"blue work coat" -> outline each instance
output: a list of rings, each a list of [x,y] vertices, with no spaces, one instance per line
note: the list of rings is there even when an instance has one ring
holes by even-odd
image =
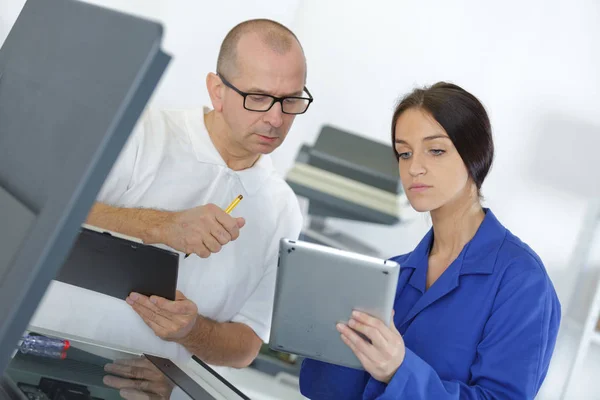
[[[410,400],[483,399],[534,399],[547,373],[559,328],[561,309],[555,290],[540,259],[535,252],[502,225],[490,210],[486,209],[486,216],[472,240],[465,246],[457,258],[430,288],[426,290],[428,258],[433,239],[432,229],[422,240],[413,252],[394,258],[401,266],[394,308],[394,323],[403,337],[406,348],[405,359],[388,384],[384,384],[363,371],[306,359],[301,367],[300,382],[302,394],[311,399],[406,399]]]

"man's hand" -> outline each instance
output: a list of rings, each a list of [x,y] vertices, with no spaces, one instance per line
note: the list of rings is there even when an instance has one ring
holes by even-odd
[[[168,378],[146,358],[138,358],[140,359],[118,360],[111,364],[106,364],[104,370],[112,375],[105,376],[103,380],[104,384],[115,389],[120,389],[120,393],[121,397],[127,400],[169,399],[173,390],[174,386]]]
[[[218,322],[199,315],[197,306],[178,291],[174,302],[156,296],[148,297],[135,293],[130,294],[127,301],[143,320],[154,332],[161,339],[178,343],[208,364],[241,368],[248,366],[258,354],[262,341],[250,327],[242,323],[232,322]]]
[[[144,321],[154,332],[160,338],[167,341],[177,341],[182,339],[190,333],[194,326],[198,317],[198,309],[195,303],[188,299],[179,291],[176,292],[176,301],[172,301],[156,296],[149,297],[136,293],[132,293],[126,300]]]
[[[164,238],[164,243],[172,248],[189,254],[194,253],[203,258],[207,258],[213,253],[218,253],[223,246],[239,237],[239,231],[245,224],[244,218],[235,218],[226,213],[216,205],[212,204],[209,204],[184,211],[173,213],[169,219],[163,232]]]
[[[236,239],[239,235],[239,231],[245,224],[245,220],[241,218],[234,218],[212,203],[183,211],[175,212],[150,209],[124,208],[113,207],[102,203],[95,203],[87,219],[87,223],[106,229],[142,239],[147,244],[165,244],[176,250],[189,254],[194,253],[206,259],[212,253],[220,252],[222,246]]]

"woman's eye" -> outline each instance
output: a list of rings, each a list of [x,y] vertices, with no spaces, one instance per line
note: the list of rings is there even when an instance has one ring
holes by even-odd
[[[445,153],[445,151],[440,149],[434,149],[429,151],[435,156],[439,156]]]
[[[399,158],[402,159],[408,159],[410,157],[411,153],[409,152],[402,152],[404,153],[399,153]]]

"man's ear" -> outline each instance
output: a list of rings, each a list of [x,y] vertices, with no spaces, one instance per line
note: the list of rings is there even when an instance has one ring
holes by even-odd
[[[225,86],[220,78],[215,74],[211,72],[207,74],[206,81],[207,89],[210,97],[213,108],[216,112],[221,112],[223,108],[223,100],[224,90]]]

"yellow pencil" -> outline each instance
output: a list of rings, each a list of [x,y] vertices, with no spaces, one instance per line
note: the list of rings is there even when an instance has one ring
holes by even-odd
[[[225,211],[228,215],[239,203],[243,198],[243,197],[241,194],[235,198],[232,202],[225,210]]]
[[[239,203],[243,198],[243,197],[241,194],[237,196],[225,210],[225,211],[228,215]],[[189,256],[190,254],[186,254],[184,258],[190,257]]]

